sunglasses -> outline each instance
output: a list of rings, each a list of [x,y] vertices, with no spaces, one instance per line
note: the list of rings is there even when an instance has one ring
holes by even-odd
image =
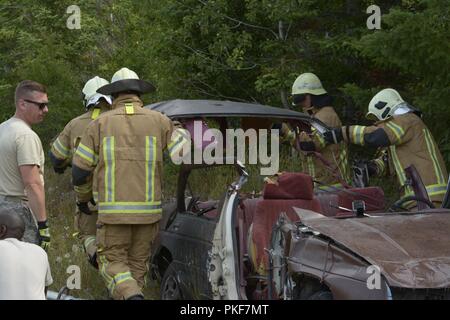
[[[26,101],[26,102],[34,104],[38,106],[40,110],[42,110],[46,107],[48,107],[48,102],[38,102],[26,99],[23,100]]]

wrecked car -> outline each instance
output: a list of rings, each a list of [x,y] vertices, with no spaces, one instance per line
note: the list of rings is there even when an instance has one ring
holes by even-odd
[[[407,200],[417,200],[417,212],[402,211],[402,200],[388,208],[382,188],[377,187],[347,188],[326,192],[315,192],[312,178],[306,174],[287,172],[266,183],[260,193],[246,193],[241,190],[249,178],[245,166],[238,161],[232,162],[223,160],[223,164],[181,164],[179,171],[176,202],[165,204],[159,234],[154,244],[151,266],[153,276],[161,281],[161,299],[171,300],[178,299],[309,299],[313,300],[348,299],[450,299],[450,250],[449,243],[450,213],[449,186],[442,208],[434,208],[427,197],[426,191],[412,168],[408,172],[415,195]],[[173,100],[152,105],[147,107],[163,112],[172,119],[197,118],[219,119],[221,129],[226,128],[228,122],[236,118],[254,120],[255,126],[267,127],[267,123],[262,125],[257,118],[291,122],[306,130],[313,125],[318,130],[326,130],[323,124],[303,113],[260,105],[222,101],[194,100]],[[226,166],[235,172],[235,177],[223,191],[223,196],[218,200],[205,199],[191,190],[190,177]]]

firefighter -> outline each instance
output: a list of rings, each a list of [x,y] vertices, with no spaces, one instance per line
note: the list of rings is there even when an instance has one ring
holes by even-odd
[[[163,150],[167,149],[170,155],[178,154],[188,140],[185,130],[176,127],[168,118],[161,113],[144,108],[139,95],[154,91],[154,86],[140,79],[134,71],[123,67],[113,75],[111,83],[98,89],[99,93],[113,96],[112,110],[100,116],[89,125],[82,138],[74,155],[72,173],[74,185],[81,187],[92,182],[90,177],[95,167],[97,171],[98,210],[97,235],[97,260],[100,272],[105,281],[111,296],[115,299],[144,299],[142,291],[147,273],[151,244],[158,230],[158,222],[161,218],[161,187]]]
[[[72,157],[84,131],[90,122],[95,119],[102,113],[110,110],[112,101],[111,96],[101,94],[96,92],[97,89],[109,83],[108,81],[97,76],[87,81],[82,90],[84,103],[87,112],[71,120],[53,143],[49,152],[49,157],[56,173],[63,173],[67,167],[71,166]],[[92,190],[90,186],[85,190],[75,185],[75,190],[77,194],[77,211],[75,217],[75,235],[81,242],[91,264],[96,266],[96,252],[97,250],[95,242],[97,211],[93,197]]]
[[[336,145],[327,145],[320,134],[313,127],[311,135],[303,131],[297,134],[285,124],[282,125],[282,134],[289,139],[291,143],[297,143],[301,150],[300,156],[302,161],[303,172],[307,172],[315,180],[320,183],[315,184],[317,190],[325,191],[343,187],[342,182],[348,183],[350,179],[349,177],[347,147],[343,142]],[[292,92],[293,106],[314,117],[331,127],[341,126],[341,122],[337,114],[332,106],[332,98],[323,87],[319,78],[314,73],[302,73],[295,81],[292,87]],[[321,154],[323,160],[320,159],[317,153]]]
[[[436,207],[440,207],[446,191],[446,183],[447,171],[441,154],[436,143],[429,130],[421,119],[421,112],[405,102],[396,90],[388,88],[377,93],[370,102],[368,108],[367,118],[376,121],[374,125],[370,126],[353,125],[334,129],[324,134],[324,139],[329,143],[339,143],[343,141],[363,146],[378,148],[387,148],[388,162],[389,168],[394,168],[402,194],[402,198],[413,195],[412,189],[408,184],[404,169],[414,164],[426,188],[430,200]],[[369,170],[379,175],[384,173],[386,168],[385,161],[380,157],[370,163]],[[415,201],[407,201],[403,206],[409,209],[415,207]]]

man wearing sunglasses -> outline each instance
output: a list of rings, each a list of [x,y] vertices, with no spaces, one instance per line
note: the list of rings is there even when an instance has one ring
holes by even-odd
[[[13,210],[25,220],[25,231],[22,240],[28,242],[38,244],[47,250],[50,243],[50,235],[47,223],[47,215],[45,206],[44,177],[44,154],[41,142],[37,134],[31,129],[32,125],[42,122],[48,111],[48,100],[46,86],[28,79],[19,83],[15,92],[15,104],[16,110],[14,116],[0,125],[0,207]]]
[[[343,187],[342,183],[349,183],[349,177],[347,147],[345,144],[327,145],[322,136],[312,128],[311,135],[303,131],[297,134],[285,124],[282,127],[282,134],[300,149],[303,171],[309,173],[318,183],[315,184],[317,191],[339,188]],[[332,98],[323,87],[319,78],[314,73],[302,73],[295,81],[292,87],[292,102],[293,106],[310,115],[320,120],[330,127],[340,126],[341,122],[337,114],[332,106]]]

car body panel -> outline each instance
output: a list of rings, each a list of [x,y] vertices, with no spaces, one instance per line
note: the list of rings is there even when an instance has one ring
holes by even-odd
[[[302,223],[347,248],[373,265],[379,266],[383,274],[390,286],[409,288],[442,288],[450,286],[450,235],[450,210],[436,210],[432,213],[419,213],[411,215],[401,215],[397,214],[362,218],[342,219],[329,218],[312,211],[295,208]]]
[[[191,213],[179,213],[165,231],[161,229],[155,245],[156,250],[152,260],[154,266],[164,265],[164,261],[158,260],[168,259],[161,253],[170,252],[170,259],[175,265],[178,273],[180,286],[183,288],[183,298],[188,299],[211,299],[211,288],[207,276],[207,261],[209,260],[208,253],[211,249],[212,243],[212,238],[216,224],[215,219],[211,219],[204,217],[198,217]],[[164,274],[164,270],[159,270],[160,274]]]

